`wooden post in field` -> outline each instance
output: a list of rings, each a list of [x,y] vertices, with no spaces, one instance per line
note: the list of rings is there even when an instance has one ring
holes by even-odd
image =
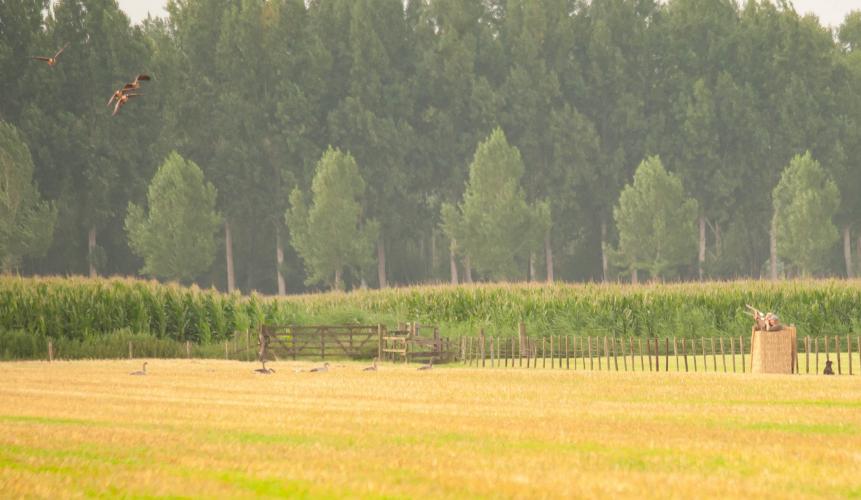
[[[190,359],[191,357],[190,341],[187,340],[186,343],[186,348],[187,358]]]
[[[620,349],[623,362],[624,369],[627,373],[628,369],[627,356],[625,352],[624,351],[625,345],[624,338],[620,338],[619,343],[620,341]]]
[[[132,341],[129,341],[128,344],[129,355],[129,359],[133,359],[133,348]]]
[[[646,343],[648,359],[649,371],[653,371],[652,354],[651,339],[647,338],[647,342]]]
[[[53,343],[51,339],[48,339],[47,345],[47,349],[48,361],[51,362],[53,361]]]
[[[673,354],[675,359],[676,371],[680,373],[680,364],[678,356],[678,352],[677,339],[674,335],[673,340]]]
[[[642,338],[638,338],[639,351],[639,355],[641,363],[641,371],[645,371],[644,358],[643,353]],[[650,372],[651,370],[651,361],[649,365],[650,367]],[[648,348],[648,343],[647,346]]]
[[[720,348],[722,359],[722,363],[725,374],[727,372],[727,368],[725,355],[723,337],[719,337]]]
[[[590,370],[594,370],[594,363],[592,353],[592,351],[591,336],[587,336],[587,342],[588,352],[589,358]]]
[[[815,364],[815,374],[819,375],[819,346],[818,337],[814,337],[814,342]]]
[[[733,371],[734,374],[736,371],[735,347],[734,337],[730,337],[730,347]]]
[[[533,339],[530,340],[531,345],[532,359],[532,366],[533,368],[537,368],[537,361],[538,347],[537,340]]]
[[[555,336],[551,335],[550,340],[550,364],[551,369],[555,369],[555,359],[554,352],[555,354],[554,347],[554,343],[555,345],[554,338]]]
[[[611,340],[612,344],[612,351],[614,366],[615,371],[619,371],[618,361],[616,347],[616,341],[615,334],[614,336]]]
[[[830,360],[830,352],[829,339],[827,335],[824,338],[825,351],[826,355],[826,360]]]
[[[809,335],[805,337],[805,355],[806,369],[805,373],[808,374],[810,373],[810,337]]]
[[[249,331],[247,328],[245,331],[245,343],[246,347],[245,352],[245,357],[246,361],[250,361],[250,336]]]
[[[518,326],[518,331],[519,349],[520,359],[519,364],[522,368],[522,361],[524,349],[524,344],[526,333],[526,329],[525,324],[522,320]],[[528,361],[527,363],[527,369],[528,367]]]
[[[541,339],[541,344],[542,364],[542,368],[546,368],[546,337],[542,336]]]
[[[704,366],[704,372],[708,372],[707,365],[707,358],[706,349],[705,338],[701,338],[701,342],[703,358],[704,358],[703,362]]]
[[[687,374],[688,370],[688,361],[686,351],[686,340],[683,336],[681,344],[682,346],[682,354],[684,358],[684,363],[685,371]]]
[[[669,372],[669,338],[665,336],[665,372]]]
[[[224,344],[225,360],[229,359],[228,341],[225,341]]]
[[[635,371],[635,359],[634,346],[633,337],[629,337],[629,349],[631,360],[631,372]]]
[[[716,351],[714,339],[713,337],[710,337],[711,348],[713,360],[713,368],[714,372],[717,372],[717,364]]]
[[[837,361],[838,370],[837,373],[838,375],[842,375],[841,361],[840,340],[838,335],[835,335],[835,350]]]
[[[566,365],[566,369],[570,370],[570,365],[569,344],[569,337],[567,334],[565,337],[565,351]]]
[[[848,367],[850,377],[853,373],[852,360],[852,352],[851,339],[849,335],[847,335],[846,340],[847,338],[847,343],[848,363]]]
[[[491,368],[495,368],[495,361],[494,336],[490,335],[490,341],[489,345],[490,349],[490,364]]]
[[[379,361],[383,362],[383,328],[382,324],[377,324],[378,342],[378,352],[377,356]],[[295,347],[294,350],[294,360],[295,358]],[[295,339],[295,334],[293,336]]]
[[[479,336],[480,347],[481,367],[484,368],[486,360],[485,353],[486,346],[484,329],[482,328],[480,331],[480,338]]]
[[[581,362],[583,370],[587,369],[586,368],[586,352],[583,345],[583,338],[581,335],[579,338],[579,356],[582,362]],[[575,370],[576,368],[577,355],[575,351]],[[576,352],[576,347],[575,350]]]
[[[745,373],[746,368],[745,359],[745,350],[744,346],[743,337],[739,335],[739,341],[740,349],[742,360],[741,366],[742,370],[742,373]]]

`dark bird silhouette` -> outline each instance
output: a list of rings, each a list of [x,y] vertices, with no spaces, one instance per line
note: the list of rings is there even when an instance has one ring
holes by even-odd
[[[64,46],[55,53],[52,57],[36,56],[31,57],[31,59],[42,61],[47,63],[50,68],[56,65],[58,61],[58,57],[69,45],[68,41]]]
[[[320,367],[315,367],[308,371],[312,372],[327,372],[330,365],[327,361]]]
[[[130,94],[141,87],[141,81],[147,81],[151,80],[151,76],[144,74],[140,74],[131,82],[125,84],[122,88],[115,91],[112,95],[106,105],[109,106],[116,100],[120,100],[125,95]]]
[[[834,375],[834,372],[832,368],[832,361],[828,359],[825,363],[825,368],[823,372],[824,375]]]
[[[118,114],[121,107],[127,103],[131,98],[143,95],[144,94],[132,93],[124,93],[118,98],[117,98],[116,102],[112,116],[114,116]]]
[[[428,363],[417,368],[417,370],[428,370],[432,369],[433,365],[433,358],[431,357]]]
[[[147,81],[151,80],[151,76],[144,74],[139,74],[132,82],[125,84],[121,91],[126,92],[139,89],[141,85],[141,81]]]
[[[365,367],[363,370],[364,371],[377,371],[378,369],[377,364],[378,360],[379,359],[375,357],[373,360],[373,362],[372,366]]]
[[[262,368],[255,369],[254,371],[258,373],[265,374],[270,374],[275,373],[275,370],[270,368],[269,369],[265,367],[266,362],[264,359],[262,362]]]
[[[147,374],[146,370],[147,364],[147,362],[143,362],[142,370],[131,372],[130,375],[139,376],[143,376]]]

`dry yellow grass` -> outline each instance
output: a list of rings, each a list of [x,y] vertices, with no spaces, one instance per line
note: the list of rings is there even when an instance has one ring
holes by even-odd
[[[857,378],[715,374],[572,372],[556,370],[484,370],[456,367],[417,372],[414,367],[383,365],[378,373],[361,373],[361,364],[336,365],[328,374],[294,373],[291,368],[309,363],[273,363],[276,375],[253,375],[251,364],[223,361],[150,360],[148,377],[127,376],[139,362],[111,361],[0,364],[0,497],[145,496],[245,497],[258,496],[329,497],[729,497],[858,497],[861,493],[861,388]]]

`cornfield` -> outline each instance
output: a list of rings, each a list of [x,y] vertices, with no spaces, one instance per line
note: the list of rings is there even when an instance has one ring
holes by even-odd
[[[476,334],[480,328],[493,335],[514,335],[521,320],[534,335],[603,334],[626,336],[662,336],[695,337],[749,333],[751,319],[744,312],[744,304],[778,312],[785,323],[795,323],[801,335],[847,334],[861,332],[861,281],[828,280],[779,282],[749,281],[646,285],[638,286],[607,284],[486,284],[455,287],[440,285],[283,297],[249,296],[128,278],[91,279],[50,277],[44,278],[1,277],[0,282],[0,330],[18,330],[45,337],[80,340],[122,331],[181,341],[208,343],[230,339],[236,331],[252,330],[262,323],[293,324],[337,323],[386,323],[416,321],[440,325],[444,335]]]

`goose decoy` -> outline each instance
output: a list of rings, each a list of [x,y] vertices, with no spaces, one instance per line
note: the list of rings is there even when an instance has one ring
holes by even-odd
[[[255,369],[254,371],[257,373],[266,374],[270,374],[275,373],[275,370],[270,368],[266,368],[265,364],[267,363],[264,359],[262,362],[262,368]]]
[[[320,367],[316,367],[309,370],[311,372],[327,372],[330,365],[327,361]]]
[[[112,116],[116,116],[122,106],[128,102],[130,98],[140,96],[144,94],[132,93],[124,93],[116,100],[116,104]]]
[[[130,375],[139,376],[143,376],[147,374],[146,370],[147,364],[147,362],[143,362],[142,370],[131,372]]]
[[[377,371],[378,369],[377,365],[378,359],[378,358],[374,357],[372,366],[370,366],[363,368],[363,371]]]
[[[31,57],[31,59],[42,61],[47,63],[50,68],[56,65],[58,61],[58,57],[69,45],[68,41],[64,46],[55,53],[52,57],[36,56]]]
[[[433,358],[431,357],[428,363],[417,368],[417,370],[428,370],[432,369],[433,365]]]

